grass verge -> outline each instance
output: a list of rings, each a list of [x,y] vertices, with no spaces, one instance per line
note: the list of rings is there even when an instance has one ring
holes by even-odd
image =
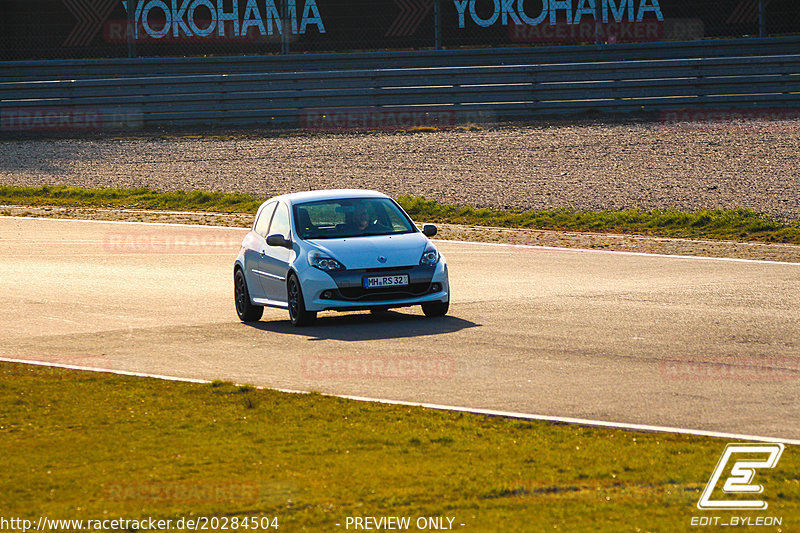
[[[584,232],[635,234],[662,237],[729,240],[800,244],[800,221],[793,224],[782,223],[769,216],[746,209],[722,210],[704,210],[692,213],[675,210],[578,211],[563,209],[520,212],[449,205],[417,197],[402,196],[396,199],[413,218],[426,221],[468,225]],[[247,194],[197,191],[160,192],[148,189],[87,189],[64,186],[48,186],[34,187],[0,186],[0,203],[31,206],[112,207],[166,210],[209,211],[228,213],[254,213],[265,198],[255,198]]]
[[[726,441],[692,436],[644,433],[532,422],[350,401],[316,395],[294,395],[218,382],[208,385],[181,383],[0,362],[0,453],[4,458],[4,474],[0,479],[0,507],[4,516],[94,520],[108,518],[252,517],[277,516],[282,531],[343,529],[347,516],[454,516],[456,528],[468,531],[617,530],[688,531],[692,517],[708,515],[781,517],[784,532],[800,527],[800,455],[790,446],[775,469],[757,471],[769,508],[767,512],[701,512],[694,506],[723,449]]]
[[[213,211],[228,213],[255,213],[263,201],[246,194],[196,191],[188,192],[181,191],[164,192],[147,189],[118,189],[110,188],[90,189],[66,186],[44,186],[36,187],[0,186],[0,203],[11,205],[42,206],[46,205],[76,207],[110,207],[164,210]]]

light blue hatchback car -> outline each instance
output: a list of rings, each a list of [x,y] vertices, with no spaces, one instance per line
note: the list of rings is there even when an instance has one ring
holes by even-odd
[[[442,316],[448,312],[450,297],[447,262],[429,239],[436,234],[436,226],[426,224],[421,232],[396,201],[381,193],[367,190],[327,190],[289,194],[272,198],[260,206],[251,230],[244,239],[234,266],[235,309],[241,321],[255,321],[261,318],[264,306],[288,309],[291,323],[297,327],[314,322],[318,311],[376,310],[421,305],[425,316]]]

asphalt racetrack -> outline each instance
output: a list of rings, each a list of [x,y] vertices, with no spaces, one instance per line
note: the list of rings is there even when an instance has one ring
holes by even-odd
[[[232,264],[245,231],[238,229],[0,217],[0,357],[205,379],[223,379],[263,386],[559,416],[800,439],[800,264],[733,261],[444,242],[437,243],[449,262],[453,296],[449,317],[427,320],[416,307],[379,315],[323,313],[312,328],[291,328],[286,311],[267,309],[261,322],[251,325],[239,323],[233,305]]]

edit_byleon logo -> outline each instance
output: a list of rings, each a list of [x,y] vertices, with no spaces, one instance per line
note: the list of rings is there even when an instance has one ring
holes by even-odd
[[[766,501],[753,498],[747,499],[742,496],[751,496],[763,493],[764,486],[753,482],[758,470],[775,468],[784,450],[784,445],[780,443],[728,443],[720,459],[702,493],[697,505],[700,510],[765,510],[768,506]],[[727,469],[728,463],[732,463],[728,476],[718,490],[720,480]],[[715,492],[721,492],[727,497],[715,496]]]

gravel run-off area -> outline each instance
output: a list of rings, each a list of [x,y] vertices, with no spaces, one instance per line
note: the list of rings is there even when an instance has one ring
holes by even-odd
[[[58,139],[0,139],[0,183],[19,185],[66,184],[75,186],[234,191],[264,196],[310,189],[335,188],[371,188],[393,195],[421,196],[450,204],[521,209],[571,208],[581,210],[675,208],[692,211],[707,208],[750,208],[790,222],[800,220],[800,121],[787,121],[702,124],[671,124],[631,121],[626,122],[548,123],[488,127],[475,131],[447,131],[412,133],[307,134],[290,132],[186,132],[180,135],[146,134]]]

